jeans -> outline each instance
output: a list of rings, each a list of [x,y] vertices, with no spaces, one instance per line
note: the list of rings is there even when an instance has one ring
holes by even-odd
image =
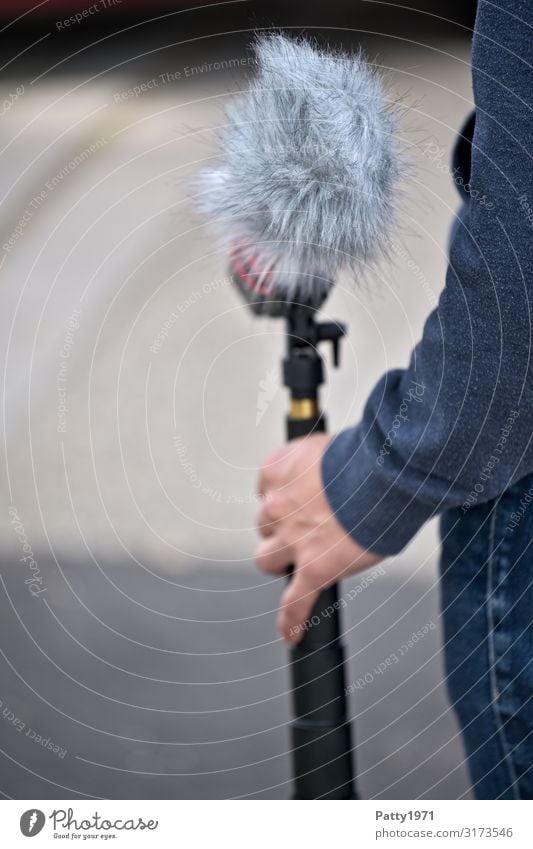
[[[442,549],[441,564],[441,599],[444,627],[446,673],[449,692],[459,720],[466,749],[475,797],[481,799],[533,799],[533,475],[527,475],[495,500],[479,504],[470,502],[469,509],[459,508],[446,511],[441,518]]]

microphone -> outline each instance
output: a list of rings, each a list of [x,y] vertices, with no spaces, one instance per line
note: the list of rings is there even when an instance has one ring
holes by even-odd
[[[283,363],[283,378],[291,399],[286,423],[288,440],[326,430],[325,418],[319,406],[319,390],[324,374],[319,345],[326,340],[332,344],[334,364],[338,363],[339,343],[346,329],[340,322],[316,321],[316,314],[341,271],[364,274],[369,263],[384,252],[385,235],[395,218],[394,189],[400,173],[396,111],[387,98],[380,76],[364,62],[361,52],[353,56],[323,52],[303,39],[293,40],[279,34],[257,38],[255,45],[258,69],[247,90],[235,98],[226,110],[227,124],[218,132],[218,164],[199,174],[200,210],[210,215],[230,245],[230,271],[237,288],[255,313],[287,319],[287,351]],[[294,718],[291,725],[295,799],[356,799],[350,725],[347,713],[337,588],[333,585],[321,593],[309,620],[313,625],[290,652]]]
[[[276,34],[258,37],[254,45],[258,69],[247,90],[233,99],[226,110],[227,123],[217,133],[219,164],[203,170],[196,181],[200,194],[199,209],[211,218],[231,245],[231,268],[241,291],[256,308],[269,300],[301,302],[319,308],[340,271],[364,274],[367,265],[383,253],[385,235],[395,220],[394,190],[400,174],[400,157],[398,147],[397,108],[387,95],[381,76],[365,62],[361,51],[354,55],[321,51],[307,41]],[[268,314],[279,314],[272,305]]]

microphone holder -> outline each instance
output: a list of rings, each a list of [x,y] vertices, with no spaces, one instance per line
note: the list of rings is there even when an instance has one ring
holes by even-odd
[[[337,586],[333,586],[322,592],[313,609],[302,639],[290,652],[290,663],[294,718],[290,725],[294,782],[294,799],[356,799],[350,726],[346,708],[343,647],[340,639],[341,635]],[[287,349],[283,364],[283,380],[290,393],[290,408],[286,420],[287,440],[326,431],[326,420],[319,403],[319,388],[324,380],[324,364],[319,349],[320,342],[329,342],[332,346],[334,366],[339,364],[340,341],[345,333],[345,326],[339,322],[317,321],[318,309],[327,297],[328,289],[323,278],[302,282],[280,296],[268,276],[261,261],[235,243],[230,258],[230,275],[237,289],[255,315],[285,319],[287,328]]]
[[[346,705],[344,669],[344,652],[342,647],[337,585],[321,593],[306,624],[304,635],[299,643],[290,649],[290,665],[292,684],[294,718],[290,724],[294,782],[294,799],[356,799],[350,725]],[[287,354],[283,361],[283,380],[290,393],[290,408],[286,420],[287,440],[326,431],[326,419],[320,409],[318,393],[324,378],[324,363],[318,349],[320,342],[331,342],[334,365],[338,366],[340,341],[345,332],[345,326],[337,322],[316,322],[317,311],[309,305],[294,303],[284,312],[287,324]]]

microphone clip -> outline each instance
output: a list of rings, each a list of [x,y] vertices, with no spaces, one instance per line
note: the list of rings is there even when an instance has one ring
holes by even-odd
[[[324,381],[324,370],[323,359],[318,347],[321,342],[330,342],[332,346],[333,360],[335,366],[339,366],[340,356],[340,341],[346,332],[346,326],[340,322],[328,321],[321,322],[316,320],[317,310],[304,304],[292,303],[286,314],[287,328],[287,354],[283,361],[283,384],[289,389],[291,402],[287,422],[288,439],[304,435],[314,431],[323,431],[326,427],[325,418],[320,409],[318,395],[319,387]]]

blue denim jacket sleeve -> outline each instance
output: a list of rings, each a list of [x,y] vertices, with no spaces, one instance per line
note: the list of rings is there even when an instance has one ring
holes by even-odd
[[[464,203],[451,242],[446,284],[436,309],[430,314],[407,369],[388,371],[373,389],[358,425],[337,435],[323,455],[322,474],[326,495],[341,524],[365,548],[385,555],[399,552],[427,519],[448,508],[461,506],[465,510],[497,495],[533,469],[533,53],[533,4],[526,0],[513,0],[497,5],[481,0],[478,7],[473,43],[472,68],[475,110],[469,177]]]

